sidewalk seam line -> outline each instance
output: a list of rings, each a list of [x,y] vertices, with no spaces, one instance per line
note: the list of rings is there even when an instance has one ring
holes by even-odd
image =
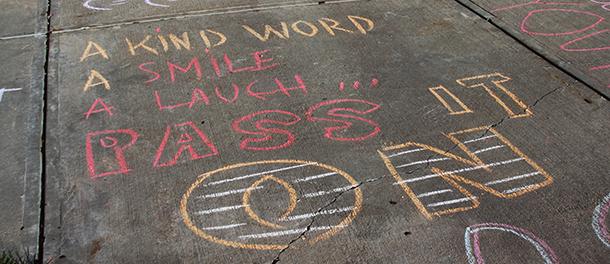
[[[543,50],[541,51],[527,43],[517,36],[516,32],[512,32],[512,29],[502,27],[495,19],[494,15],[470,0],[453,0],[489,23],[494,27],[511,38],[525,48],[573,79],[575,80],[606,100],[610,101],[610,97],[606,95],[599,89],[590,84],[577,74],[561,65],[562,61],[557,58],[552,58],[553,54],[548,54]]]
[[[45,46],[45,54],[43,70],[44,72],[42,98],[41,142],[40,150],[41,162],[40,197],[39,231],[38,238],[38,242],[37,263],[44,264],[44,253],[45,231],[45,218],[46,196],[46,178],[47,174],[46,149],[46,136],[48,112],[48,94],[49,72],[49,65],[51,26],[51,0],[47,0],[46,19]]]

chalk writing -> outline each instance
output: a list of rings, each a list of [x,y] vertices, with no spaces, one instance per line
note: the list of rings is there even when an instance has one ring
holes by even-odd
[[[463,87],[472,88],[481,88],[508,114],[509,118],[515,118],[530,117],[533,113],[521,99],[520,99],[502,84],[512,79],[500,73],[494,73],[464,78],[455,81]],[[460,115],[473,112],[462,100],[448,89],[441,85],[441,86],[429,88],[429,90],[442,105],[449,110],[449,115]]]
[[[311,122],[334,123],[334,126],[329,126],[324,128],[324,137],[336,141],[360,141],[368,139],[378,134],[381,130],[380,126],[372,120],[360,117],[377,111],[381,105],[363,100],[353,99],[337,99],[322,102],[314,105],[309,108],[305,114],[307,121]],[[299,116],[293,113],[282,110],[266,110],[264,111],[259,111],[235,120],[232,125],[234,131],[240,133],[252,136],[244,139],[240,142],[240,147],[245,150],[253,150],[264,151],[280,149],[292,145],[296,138],[290,131],[283,129],[266,127],[266,125],[279,125],[285,127],[291,126],[302,120]],[[252,129],[250,130],[243,128],[243,124],[252,123],[256,130]],[[318,113],[326,117],[317,117]]]
[[[550,175],[493,128],[487,127],[480,127],[446,134],[447,138],[466,154],[466,158],[422,143],[412,142],[386,147],[378,151],[387,168],[396,181],[395,185],[399,185],[409,197],[422,215],[429,219],[455,213],[473,209],[478,207],[480,197],[470,192],[464,185],[468,185],[479,190],[504,199],[514,198],[550,185],[554,181]],[[434,164],[429,171],[412,169],[422,165],[427,165]],[[492,134],[480,137],[483,131],[488,131]]]
[[[530,243],[536,250],[547,264],[552,264],[559,263],[558,258],[553,250],[546,242],[539,238],[529,231],[524,229],[505,224],[493,223],[484,223],[467,227],[464,236],[466,252],[469,264],[484,264],[485,261],[482,255],[480,243],[480,232],[489,230],[506,232],[514,235]]]
[[[202,131],[191,121],[171,126],[167,126],[165,134],[157,151],[155,159],[153,163],[153,167],[163,167],[175,165],[181,157],[184,151],[187,150],[189,155],[189,160],[195,160],[217,155],[218,151],[214,145]],[[165,154],[172,154],[165,158],[165,162],[162,161]]]
[[[600,4],[603,9],[609,11],[610,11],[610,1],[605,1],[593,0],[589,0],[594,3]]]
[[[81,63],[90,57],[98,55],[107,60],[109,59],[108,52],[98,44],[96,42],[90,41],[89,41],[86,48],[85,49],[82,54],[80,60]],[[95,49],[95,51],[92,50]]]
[[[105,11],[112,10],[113,6],[118,6],[128,4],[129,0],[84,0],[83,6],[88,9],[98,11]],[[141,0],[147,5],[157,7],[170,7],[170,3],[178,1],[176,0]]]
[[[528,117],[532,115],[531,111],[523,101],[519,99],[516,95],[506,88],[502,84],[512,79],[499,73],[490,74],[475,76],[456,80],[456,82],[465,87],[472,88],[483,88],[496,102],[499,105],[507,112],[510,118]],[[504,100],[502,98],[503,96],[508,98]]]
[[[369,84],[369,88],[372,89],[377,87],[379,83],[379,80],[375,78],[372,78]],[[361,82],[357,80],[352,83],[351,88],[354,90],[359,90],[362,86]],[[339,84],[339,91],[342,91],[342,93],[345,89],[345,82],[341,81]]]
[[[609,192],[595,208],[593,213],[593,217],[592,226],[594,231],[596,235],[599,239],[606,247],[610,248],[610,236],[608,232],[608,227],[606,221],[609,212],[610,206],[610,194]]]
[[[575,10],[569,9],[538,9],[530,12],[525,16],[521,22],[520,28],[522,32],[532,35],[551,36],[557,36],[570,35],[583,32],[593,28],[603,21],[605,21],[603,17],[594,13],[586,11]],[[528,22],[532,17],[541,16],[540,13],[547,13],[551,13],[555,12],[564,13],[569,13],[582,14],[594,19],[596,22],[591,23],[585,27],[575,28],[569,31],[557,32],[543,32],[535,31],[531,30]],[[535,25],[540,23],[531,23]]]
[[[502,7],[493,9],[492,11],[502,11],[522,7],[533,5],[574,5],[572,6],[586,5],[586,3],[565,2],[552,2],[554,1],[549,2],[541,0],[531,0],[531,1],[524,3],[516,4]]]
[[[299,116],[290,112],[281,110],[266,110],[253,113],[238,119],[233,122],[233,127],[234,131],[248,135],[256,136],[258,137],[249,137],[242,140],[240,144],[240,148],[246,150],[274,150],[284,148],[292,145],[295,140],[294,134],[287,130],[276,128],[267,128],[263,125],[273,124],[283,126],[290,126],[295,124],[301,120]],[[242,123],[249,123],[249,121],[253,123],[256,130],[252,131],[242,128]],[[260,143],[263,142],[279,142],[274,144],[265,144],[266,146],[253,143]],[[272,115],[276,117],[276,119],[262,118],[262,116],[269,116]],[[276,139],[276,137],[281,137],[285,139]]]
[[[85,118],[88,119],[93,114],[103,112],[107,113],[110,117],[111,116],[113,115],[112,111],[113,107],[112,106],[108,106],[101,98],[97,98],[86,113],[85,114]]]
[[[470,108],[463,103],[458,97],[445,87],[441,85],[441,86],[429,88],[429,90],[449,112],[450,115],[460,115],[474,112]],[[460,110],[454,110],[458,108]]]
[[[264,250],[280,250],[286,247],[291,240],[292,236],[307,232],[307,236],[302,238],[310,245],[330,238],[348,226],[360,211],[362,204],[362,192],[354,178],[340,169],[318,162],[298,160],[267,160],[235,164],[202,174],[187,190],[180,203],[180,212],[187,227],[198,236],[211,242],[231,247]],[[345,192],[330,206],[325,206],[327,202],[341,192]],[[276,201],[270,206],[261,204],[266,201]],[[311,226],[313,216],[316,217],[316,225]],[[311,208],[323,208],[317,210]]]
[[[359,116],[370,114],[378,110],[381,106],[378,104],[363,100],[353,99],[337,99],[319,103],[310,107],[306,113],[307,120],[313,122],[335,123],[339,125],[326,127],[324,137],[330,139],[338,141],[360,141],[368,139],[378,134],[381,130],[380,125],[374,121]],[[316,113],[323,113],[326,117],[316,117]],[[348,131],[358,131],[358,134],[348,133]],[[357,125],[361,126],[354,128]]]
[[[602,16],[593,12],[583,10],[560,8],[542,8],[529,11],[522,19],[519,26],[520,31],[529,35],[534,36],[554,37],[559,36],[572,36],[579,33],[583,33],[592,30],[596,31],[567,41],[559,45],[559,49],[565,52],[596,52],[610,49],[610,46],[603,44],[600,47],[598,43],[606,43],[602,38],[608,34],[608,29],[595,30],[607,19]],[[494,12],[509,10],[532,5],[545,6],[569,6],[576,7],[589,5],[591,3],[549,2],[538,0],[525,3],[496,8]],[[546,24],[542,22],[544,17],[558,17],[581,22],[579,23],[567,23],[561,25],[569,28],[552,30],[545,26]],[[607,11],[610,6],[610,2],[606,1],[591,0],[592,3],[600,4],[603,9]],[[592,66],[588,66],[589,71],[593,72],[608,69],[607,64],[590,67]],[[592,42],[594,46],[578,47]],[[538,29],[535,27],[544,27]]]
[[[265,42],[269,40],[273,36],[278,39],[286,40],[290,38],[290,29],[300,35],[308,37],[313,37],[317,35],[320,30],[318,28],[314,23],[301,20],[292,23],[290,28],[286,22],[280,22],[279,26],[265,25],[263,31],[258,31],[252,27],[247,25],[241,25],[245,30],[260,41]],[[359,32],[364,35],[374,29],[374,21],[368,18],[358,16],[348,15],[347,18],[353,26],[351,29],[345,28],[341,23],[336,20],[328,18],[322,18],[317,21],[322,29],[324,29],[330,36],[335,36],[336,32],[344,32],[352,34],[352,33]]]
[[[138,133],[130,129],[121,129],[119,130],[108,130],[91,132],[86,135],[86,158],[90,176],[92,178],[96,178],[119,174],[124,174],[130,171],[126,162],[124,151],[134,145],[138,138]]]
[[[22,90],[22,88],[0,88],[0,102],[2,101],[4,94],[4,93],[9,92],[14,92]]]
[[[194,57],[187,62],[183,62],[167,61],[164,65],[159,65],[155,62],[144,62],[138,66],[139,70],[151,76],[145,83],[148,84],[153,83],[159,80],[167,80],[174,84],[178,80],[178,76],[183,76],[179,78],[186,78],[193,77],[201,81],[203,77],[216,78],[222,78],[226,73],[230,74],[244,72],[257,72],[271,70],[278,67],[279,63],[272,62],[273,58],[268,50],[251,52],[250,57],[244,59],[238,58],[239,61],[244,61],[241,66],[236,66],[234,61],[228,53],[224,53],[222,57],[218,58],[210,52],[207,52],[207,58]],[[210,75],[205,75],[203,68],[209,65],[213,70]]]
[[[91,70],[88,78],[83,88],[83,91],[87,91],[92,87],[97,87],[95,86],[103,85],[104,89],[109,90],[110,90],[110,84],[108,80],[101,74],[97,71],[95,70]]]

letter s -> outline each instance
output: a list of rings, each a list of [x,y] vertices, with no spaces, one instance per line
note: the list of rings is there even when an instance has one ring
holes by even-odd
[[[259,137],[250,137],[242,140],[239,147],[244,150],[263,151],[274,150],[284,148],[293,144],[295,137],[291,132],[283,129],[265,127],[265,125],[270,124],[285,126],[290,126],[295,124],[302,119],[301,118],[290,112],[279,110],[264,110],[247,115],[234,121],[232,125],[234,131],[248,135],[253,135]],[[243,122],[252,122],[256,130],[251,131],[240,128]],[[271,145],[265,144],[255,144],[263,142],[279,142]],[[276,118],[272,119],[263,117],[264,116],[272,115]],[[284,139],[282,140],[279,135],[283,135]]]
[[[368,101],[355,99],[338,99],[319,103],[310,107],[306,113],[307,120],[313,122],[321,122],[321,121],[337,123],[341,125],[326,127],[324,136],[330,139],[340,141],[362,141],[377,135],[381,130],[380,125],[369,119],[364,118],[359,116],[372,113],[378,110],[382,106]],[[328,116],[342,118],[340,119],[332,118],[314,117],[314,113],[328,106],[331,108],[322,113]],[[352,120],[360,121],[355,123]],[[354,131],[349,134],[349,130]],[[356,125],[360,128],[355,129]]]

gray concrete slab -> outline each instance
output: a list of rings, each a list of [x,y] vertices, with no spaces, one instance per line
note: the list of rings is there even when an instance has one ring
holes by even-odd
[[[43,40],[32,38],[7,41],[0,41],[0,60],[5,64],[0,69],[0,150],[0,192],[1,196],[0,203],[0,249],[20,252],[27,249],[30,253],[35,254],[37,249],[39,218],[41,162],[40,150],[41,146],[41,113],[43,82],[44,48]]]
[[[263,10],[273,8],[282,8],[307,5],[316,5],[320,2],[351,2],[359,0],[331,0],[327,1],[307,0],[261,0],[257,1],[237,0],[216,1],[212,0],[81,0],[77,1],[52,1],[52,8],[54,15],[52,24],[55,29],[67,29],[121,23],[128,23],[145,19],[161,19],[171,16],[186,16],[194,14],[216,14],[231,13],[246,10]]]
[[[529,46],[538,51],[575,75],[606,96],[610,96],[610,62],[606,55],[608,48],[607,44],[609,23],[609,6],[605,1],[589,0],[559,1],[548,1],[482,0],[457,0],[476,9]]]
[[[0,38],[7,38],[16,37],[22,35],[27,35],[44,32],[46,31],[46,10],[48,5],[46,0],[4,0],[2,3],[2,8],[0,11],[0,25],[3,25],[0,29]]]
[[[551,263],[606,263],[610,259],[605,241],[608,177],[610,167],[608,102],[454,1],[378,1],[277,9],[210,16],[194,16],[53,35],[51,44],[49,138],[45,257],[60,263],[144,262],[149,263],[450,263],[477,262],[481,258],[500,263],[529,263],[545,259]],[[277,32],[262,33],[267,24]]]

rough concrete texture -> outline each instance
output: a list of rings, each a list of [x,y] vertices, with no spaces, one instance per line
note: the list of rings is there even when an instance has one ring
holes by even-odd
[[[40,190],[41,178],[41,157],[40,153],[41,143],[42,95],[44,55],[44,41],[37,39],[0,40],[0,61],[3,61],[5,66],[0,68],[0,142],[0,159],[2,163],[0,167],[0,182],[2,198],[0,202],[0,224],[0,245],[1,249],[22,250],[26,249],[31,252],[35,252],[38,246]]]
[[[588,83],[593,88],[607,96],[610,95],[610,63],[605,55],[610,48],[607,44],[609,37],[608,22],[610,7],[610,2],[596,0],[560,1],[521,1],[463,0],[457,0],[463,4],[475,10],[508,33],[514,36],[536,51],[542,53],[559,67],[569,70],[575,77]]]
[[[0,39],[6,39],[26,37],[32,37],[36,34],[43,34],[46,29],[46,21],[47,7],[48,5],[46,0],[2,0],[2,8],[0,11],[0,25],[3,25],[0,29]]]
[[[169,17],[178,17],[207,14],[217,14],[261,10],[280,7],[295,7],[313,5],[317,5],[319,1],[309,0],[265,0],[261,1],[231,0],[220,1],[208,0],[82,0],[78,1],[52,1],[53,19],[53,26],[58,29],[77,29],[82,27],[103,26],[125,23],[138,23],[149,20],[164,20]],[[341,0],[321,1],[322,2],[345,2]]]
[[[610,150],[607,87],[579,70],[580,57],[566,57],[556,48],[523,38],[508,21],[490,18],[484,3],[449,0],[429,1],[139,1],[52,1],[45,89],[44,171],[39,180],[44,190],[42,260],[54,263],[478,263],[606,263],[610,261],[608,227]],[[584,21],[541,18],[526,25],[561,32],[584,26]],[[609,57],[602,52],[592,59],[597,66]],[[508,1],[494,5],[515,5],[523,2]]]

